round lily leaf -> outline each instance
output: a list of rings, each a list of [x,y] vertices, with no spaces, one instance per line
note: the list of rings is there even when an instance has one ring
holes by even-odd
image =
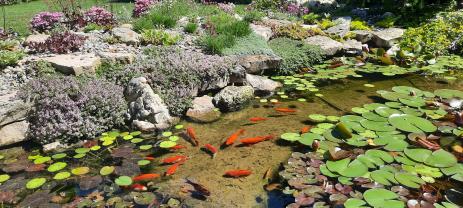
[[[127,135],[123,136],[123,140],[130,140],[134,138],[134,136],[129,134],[130,135]]]
[[[131,140],[130,139],[131,143],[132,143],[136,144],[145,141],[143,139],[139,138],[135,138]]]
[[[379,188],[375,188],[377,189],[370,189],[366,191],[365,190],[364,197],[365,201],[370,205],[376,208],[401,208],[405,207],[405,206],[404,202],[396,199],[400,196],[395,193],[391,191],[385,189]]]
[[[54,159],[56,160],[61,159],[67,156],[67,154],[65,153],[57,153],[59,154],[55,154],[51,156],[53,160]]]
[[[75,153],[80,154],[84,154],[90,151],[90,149],[88,148],[77,148],[76,150],[75,148]]]
[[[147,165],[151,163],[151,161],[147,160],[141,160],[136,163],[140,166],[144,166]]]
[[[10,176],[7,174],[1,174],[0,177],[0,184],[10,179]]]
[[[311,146],[312,145],[314,140],[322,140],[324,139],[321,135],[313,133],[305,133],[299,136],[300,135],[296,136],[300,139],[297,140],[302,144],[309,146]]]
[[[154,146],[150,145],[142,145],[138,148],[141,150],[148,150],[152,148]]]
[[[310,120],[314,121],[315,122],[322,122],[326,120],[327,119],[326,116],[319,114],[312,114],[308,116]]]
[[[29,189],[35,189],[40,187],[46,182],[46,178],[36,178],[29,180],[26,184],[26,188]]]
[[[128,186],[132,184],[132,179],[130,177],[126,176],[121,176],[115,179],[115,183],[120,186]]]
[[[42,164],[47,162],[51,160],[51,157],[40,157],[34,160],[34,164]]]
[[[320,123],[319,125],[318,123],[316,127],[322,129],[327,130],[333,128],[335,125],[331,123]]]
[[[430,150],[419,148],[415,149],[405,149],[404,152],[406,156],[415,161],[420,162],[424,162],[432,153],[432,151]]]
[[[168,137],[172,136],[172,132],[168,131],[164,132],[162,134],[163,137]]]
[[[344,203],[344,207],[347,208],[366,208],[368,207],[363,205],[366,205],[366,202],[360,199],[354,198],[350,198]]]
[[[310,132],[321,135],[322,134],[327,130],[325,129],[321,129],[323,128],[314,127],[316,128],[312,128],[311,127]]]
[[[160,143],[160,147],[163,148],[170,148],[176,145],[178,143],[169,140],[167,141],[163,141]]]
[[[458,90],[444,89],[437,89],[439,90],[435,90],[434,93],[435,95],[445,99],[456,98],[463,98],[463,92]]]
[[[104,176],[112,174],[114,172],[115,168],[114,166],[105,166],[101,168],[100,171],[100,175],[103,175]]]
[[[57,162],[53,164],[48,167],[47,170],[50,172],[54,172],[64,169],[67,165],[67,163],[63,162]]]
[[[178,130],[181,129],[185,128],[184,127],[183,125],[179,124],[180,125],[176,125],[174,128]]]
[[[362,114],[362,118],[363,116],[364,118],[372,121],[383,122],[387,121],[387,118],[385,118],[373,112],[367,112]]]
[[[416,175],[409,173],[396,173],[395,175],[395,179],[401,184],[408,187],[413,188],[418,188],[421,186],[419,185],[425,184],[425,181]]]
[[[84,153],[80,153],[75,155],[74,154],[73,158],[78,159],[85,157],[87,155]]]
[[[370,176],[372,180],[383,185],[388,186],[393,185],[391,184],[396,184],[398,183],[395,177],[394,173],[393,173],[387,170],[381,169],[379,170],[378,170],[371,172]]]
[[[133,131],[135,132],[131,132],[130,135],[134,136],[138,136],[139,135],[143,132],[140,131]]]
[[[289,141],[296,141],[301,139],[301,135],[297,133],[285,133],[280,136],[282,140],[283,139]]]
[[[411,115],[405,114],[394,114],[389,117],[389,123],[393,126],[400,130],[407,132],[415,132],[419,133],[424,131],[429,133],[437,131],[437,127],[433,125],[430,121],[423,118]]]
[[[102,149],[101,148],[101,146],[97,145],[93,146],[90,148],[90,150],[95,151]]]
[[[53,179],[58,180],[63,180],[69,178],[71,175],[72,174],[66,171],[63,172],[60,172],[56,174],[55,175],[53,178]]]
[[[396,86],[391,89],[395,92],[402,93],[402,94],[409,95],[414,94],[416,96],[422,96],[424,92],[419,89],[413,87],[405,86]]]
[[[426,104],[424,99],[419,97],[413,97],[411,98],[399,98],[399,101],[405,105],[408,106],[417,108],[420,107],[425,106]]]
[[[175,142],[179,140],[181,138],[178,136],[171,136],[170,135],[169,140]]]
[[[392,126],[388,124],[390,123],[384,121],[384,122],[373,121],[365,119],[361,121],[360,120],[360,124],[365,128],[374,131],[379,131],[388,132],[396,130],[394,129],[396,128]]]
[[[430,155],[428,156],[424,162],[426,164],[433,167],[444,168],[453,166],[457,164],[457,158],[451,153],[442,149],[440,149],[435,151]]]
[[[350,110],[355,113],[360,114],[365,113],[370,111],[364,108],[358,107],[354,107]]]
[[[88,167],[78,167],[76,168],[75,168],[71,170],[72,174],[77,175],[83,175],[87,174],[90,170]]]
[[[383,117],[384,117],[388,118],[390,115],[395,114],[401,114],[402,112],[396,109],[391,108],[382,106],[377,108],[376,107],[375,111],[377,114]]]

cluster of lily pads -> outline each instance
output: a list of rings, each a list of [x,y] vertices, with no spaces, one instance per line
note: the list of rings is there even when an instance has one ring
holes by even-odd
[[[7,204],[16,204],[22,200],[20,206],[27,205],[36,192],[60,196],[60,192],[52,193],[56,189],[61,190],[65,187],[69,187],[73,190],[77,187],[80,192],[94,191],[102,198],[97,205],[104,205],[109,201],[121,205],[132,203],[118,199],[108,200],[117,196],[111,193],[124,191],[133,184],[132,177],[145,173],[150,173],[155,164],[151,157],[146,156],[167,150],[176,145],[182,133],[183,125],[176,125],[174,132],[167,131],[156,137],[143,135],[139,131],[129,132],[112,131],[103,134],[97,139],[88,141],[76,148],[63,152],[48,154],[37,152],[27,155],[0,156],[1,169],[0,174],[0,203]],[[89,201],[82,198],[80,203],[91,206],[97,206]],[[150,197],[148,204],[154,200],[154,194],[150,192],[151,196],[137,197],[140,199]],[[143,184],[149,189],[155,189],[155,183]],[[72,204],[76,201],[67,201]],[[51,201],[47,198],[46,202]],[[19,197],[25,195],[25,198]]]
[[[463,65],[463,58],[459,56],[441,56],[430,64],[422,66],[402,67],[395,65],[381,65],[369,62],[360,61],[356,59],[344,58],[340,60],[334,61],[331,60],[325,63],[313,67],[311,72],[289,76],[275,76],[270,78],[282,82],[284,86],[281,95],[285,95],[282,98],[288,98],[287,93],[285,94],[284,91],[292,92],[296,92],[297,96],[304,95],[308,95],[323,96],[319,91],[316,84],[326,80],[333,81],[351,77],[354,78],[360,78],[367,74],[381,74],[385,76],[394,76],[421,72],[427,75],[432,75],[437,77],[441,77],[448,81],[457,79],[456,77],[450,75],[457,69],[461,69]]]
[[[292,207],[317,205],[313,207],[324,207],[343,204],[346,208],[363,207],[438,207],[455,208],[461,206],[462,189],[458,189],[463,183],[463,151],[461,138],[463,130],[463,92],[458,90],[440,89],[433,92],[423,91],[409,86],[396,86],[390,91],[383,90],[377,91],[384,102],[367,104],[352,109],[353,114],[339,117],[312,114],[308,117],[314,124],[310,131],[304,134],[289,132],[281,135],[281,139],[311,147],[313,151],[305,154],[294,153],[279,176],[289,181],[284,193],[293,194],[296,200]]]

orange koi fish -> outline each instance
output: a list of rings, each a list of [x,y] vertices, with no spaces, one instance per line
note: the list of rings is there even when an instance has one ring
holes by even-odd
[[[187,135],[189,136],[192,141],[194,145],[194,146],[198,146],[199,144],[199,143],[196,136],[194,129],[192,127],[188,127],[186,130],[187,131]]]
[[[247,138],[240,140],[241,143],[247,145],[255,144],[266,140],[272,139],[273,137],[272,135],[269,135],[265,136],[261,136],[249,138]]]
[[[230,170],[226,172],[225,172],[224,176],[233,177],[244,177],[250,175],[252,172],[248,170]]]
[[[239,130],[234,133],[227,139],[225,143],[226,145],[230,145],[234,143],[234,142],[239,136],[245,132],[245,130],[243,129],[241,129]]]
[[[267,120],[267,118],[259,117],[253,117],[249,119],[251,122],[256,122],[263,121]]]
[[[165,173],[165,176],[169,176],[174,174],[177,171],[178,167],[183,163],[179,162],[177,163],[176,163],[169,167]]]
[[[305,127],[301,128],[300,132],[301,134],[308,133],[312,127],[310,126],[303,126]]]
[[[178,150],[184,148],[185,148],[187,147],[179,144],[176,145],[170,148],[172,150]]]
[[[160,177],[160,174],[150,173],[148,174],[142,174],[137,176],[131,179],[136,182],[137,181],[143,181],[152,180]]]
[[[143,185],[139,184],[133,184],[130,188],[136,191],[147,191],[147,187]]]
[[[274,109],[278,112],[285,113],[292,113],[296,112],[296,110],[288,108],[276,108]]]
[[[153,161],[155,158],[151,156],[147,156],[143,159]]]
[[[218,150],[216,149],[218,148],[216,148],[210,144],[206,144],[205,143],[204,148],[210,152],[211,154],[212,152],[212,157],[214,158]]]
[[[179,162],[183,162],[186,161],[187,157],[182,155],[176,155],[178,156],[173,156],[163,159],[162,162],[164,164],[170,164]]]

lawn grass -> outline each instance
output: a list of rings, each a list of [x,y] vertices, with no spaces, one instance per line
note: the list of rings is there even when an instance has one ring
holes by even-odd
[[[6,21],[4,26],[4,21],[3,14],[0,15],[0,27],[10,28],[24,36],[25,35],[30,34],[29,26],[29,22],[34,15],[40,12],[45,11],[50,11],[55,9],[49,7],[43,0],[38,0],[25,3],[10,5],[5,6],[5,11]],[[127,2],[123,2],[111,3],[107,0],[85,0],[80,2],[82,2],[82,6],[84,9],[89,8],[96,5],[101,6],[105,6],[108,8],[112,7],[113,13],[123,21],[127,19],[126,15],[130,15],[133,8],[133,3]]]

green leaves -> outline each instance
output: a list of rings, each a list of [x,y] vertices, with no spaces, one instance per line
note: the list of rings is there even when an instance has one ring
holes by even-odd
[[[371,189],[367,190],[364,194],[364,198],[367,203],[372,206],[376,208],[401,208],[405,207],[405,203],[399,200],[398,199],[399,196],[395,193],[391,191],[385,189],[379,188],[375,188],[377,189]]]
[[[115,178],[115,183],[120,186],[128,186],[132,184],[132,179],[130,177],[126,176],[122,176],[118,177],[116,180]]]
[[[114,166],[105,166],[101,168],[100,171],[100,175],[104,176],[112,174],[114,172],[115,168]]]
[[[390,124],[396,128],[406,132],[417,132],[415,133],[424,132],[433,132],[437,130],[437,127],[433,125],[430,121],[423,118],[411,115],[405,114],[394,114],[390,116],[388,120]]]
[[[64,169],[67,165],[67,163],[63,162],[57,162],[49,166],[47,170],[50,172],[54,172]]]
[[[41,187],[46,181],[46,179],[44,178],[36,178],[29,180],[26,184],[26,188],[29,189],[35,189]]]
[[[356,160],[352,161],[348,158],[345,159],[336,161],[327,161],[326,166],[328,170],[334,173],[338,173],[340,175],[348,177],[358,177],[362,176],[368,172],[368,167],[358,160]]]
[[[418,188],[421,186],[419,185],[425,184],[425,181],[419,177],[413,174],[404,172],[405,173],[396,173],[395,175],[395,179],[401,184],[408,187],[414,188]]]

